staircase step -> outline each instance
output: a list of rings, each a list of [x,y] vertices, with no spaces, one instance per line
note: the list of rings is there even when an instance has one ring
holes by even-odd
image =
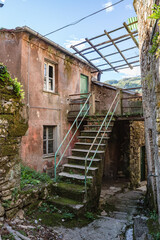
[[[88,151],[88,149],[72,149],[72,155],[85,157],[87,155]],[[96,151],[96,156],[99,155],[103,154],[106,152],[101,150],[95,151],[96,150],[91,150],[89,154],[89,157],[93,156],[95,153]]]
[[[53,183],[52,188],[54,193],[61,197],[68,198],[78,201],[83,201],[84,199],[85,189],[84,185],[80,185],[72,183],[60,182],[58,182],[54,184]]]
[[[57,196],[47,199],[47,203],[48,202],[60,208],[62,208],[68,210],[68,209],[72,212],[76,214],[79,214],[84,211],[84,204],[81,203],[83,202],[73,200],[68,198],[58,197],[60,196]]]
[[[91,148],[92,143],[78,142],[75,143],[75,148],[78,149],[88,149],[89,151],[90,146]],[[98,146],[98,151],[99,150],[104,150],[106,146],[106,144],[100,144],[96,143],[92,146],[92,150],[93,150],[97,149]]]
[[[90,129],[92,130],[83,130],[80,132],[85,133],[98,133],[98,130],[94,130]],[[113,132],[110,130],[106,130],[108,131],[100,131],[100,133],[105,133],[103,132],[109,133]]]
[[[80,142],[83,141],[84,142],[85,141],[87,143],[92,143],[94,141],[95,137],[96,136],[78,136],[78,138]],[[105,137],[107,136],[104,136],[102,141],[102,145],[104,142],[104,145],[107,141],[108,140],[111,138],[109,136]],[[101,137],[97,137],[96,142],[96,144],[97,142],[98,144],[101,139]]]
[[[65,164],[62,166],[67,167],[68,167],[72,169],[73,168],[84,170],[85,170],[85,166],[78,165],[70,164]],[[98,170],[98,168],[96,167],[90,167],[89,169],[93,171]]]
[[[101,125],[96,124],[98,125],[92,124],[88,125],[84,125],[84,130],[91,130],[89,129],[97,130],[98,129],[99,130],[101,126]],[[105,127],[105,125],[102,126],[102,131],[104,131],[106,127],[107,125],[107,123]],[[112,128],[114,125],[115,124],[109,124],[108,128]]]
[[[75,145],[84,145],[91,146],[92,144],[92,143],[78,142],[76,142]],[[99,146],[97,145],[104,147],[107,145],[105,144],[101,144],[99,145],[98,143],[94,143],[93,147],[94,146]]]
[[[64,171],[69,173],[76,174],[85,174],[85,166],[73,164],[64,164],[63,167],[64,167]],[[95,176],[96,172],[98,169],[98,167],[90,167],[89,170],[89,175],[94,176]]]
[[[72,164],[76,164],[84,166],[85,162],[86,157],[85,159],[85,157],[73,156],[69,156],[68,158],[68,162]],[[97,166],[101,161],[101,159],[95,158],[92,162],[92,166]],[[91,158],[87,158],[87,165],[89,165],[92,159]]]
[[[96,136],[98,132],[98,130],[82,130],[81,132],[81,136],[85,135],[86,136],[87,135],[92,136]],[[98,136],[102,136],[104,133],[104,136],[108,136],[108,134],[109,134],[113,131],[110,130],[106,130],[108,131],[100,131],[98,135]]]
[[[75,174],[71,174],[66,172],[60,172],[59,175],[62,180],[64,180],[62,179],[70,181],[70,183],[76,183],[84,185],[85,177],[84,175]],[[87,176],[87,180],[92,181],[93,179],[93,177],[91,176]]]

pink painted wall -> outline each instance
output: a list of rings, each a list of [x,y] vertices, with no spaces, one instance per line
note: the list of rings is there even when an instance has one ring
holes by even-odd
[[[25,102],[28,106],[29,124],[29,128],[22,140],[21,151],[21,155],[24,162],[31,167],[42,172],[45,166],[52,167],[54,158],[52,157],[49,158],[43,157],[43,125],[53,125],[57,126],[57,147],[58,147],[68,130],[70,125],[67,120],[67,115],[69,107],[69,94],[80,93],[80,74],[88,75],[89,83],[89,88],[90,90],[91,75],[89,66],[74,58],[68,56],[62,52],[43,41],[26,32],[19,32],[13,31],[7,32],[0,33],[0,41],[3,51],[0,52],[0,61],[4,63],[7,66],[13,77],[17,77],[22,82],[25,93]],[[57,93],[51,93],[43,90],[44,60],[47,60],[57,64]],[[66,154],[71,153],[70,148]]]

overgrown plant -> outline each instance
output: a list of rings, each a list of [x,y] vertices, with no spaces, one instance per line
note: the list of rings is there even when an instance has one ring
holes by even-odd
[[[160,55],[160,37],[159,32],[156,32],[153,37],[152,42],[152,46],[150,50],[149,49],[149,53],[153,54],[152,55],[156,54],[155,55],[157,59]],[[151,19],[158,20],[158,25],[160,28],[160,5],[158,5],[154,4],[152,9],[153,11],[153,13],[148,17]]]
[[[30,185],[34,185],[34,186],[39,184],[42,183],[49,183],[53,182],[52,180],[47,174],[43,173],[37,172],[34,170],[26,166],[23,166],[22,164],[21,169],[21,189],[22,189],[27,186]]]
[[[13,89],[13,90],[16,94],[16,95],[22,99],[24,98],[24,92],[22,88],[22,84],[21,86],[20,82],[18,82],[17,78],[13,79],[11,77],[8,71],[6,66],[4,66],[1,62],[0,65],[0,82],[1,80],[4,84],[5,85],[11,84],[10,85]]]

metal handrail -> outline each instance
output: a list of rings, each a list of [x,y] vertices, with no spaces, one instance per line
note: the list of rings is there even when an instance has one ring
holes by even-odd
[[[109,120],[104,132],[103,135],[102,135],[97,147],[94,154],[91,159],[91,161],[88,167],[87,166],[87,159],[94,145],[101,130],[104,125],[105,123],[106,125],[106,120],[111,111],[112,108],[116,100],[120,93],[121,92],[118,92],[115,97],[105,117],[100,127],[98,132],[95,137],[93,142],[86,155],[85,160],[85,197],[87,200],[87,174],[90,168],[95,157],[101,143],[104,137],[107,130],[112,119],[118,105],[119,104],[119,100],[118,100],[114,109]]]
[[[73,139],[73,138],[78,130],[81,124],[88,112],[91,106],[91,103],[89,106],[85,111],[85,112],[79,124],[77,124],[79,116],[80,116],[82,112],[85,107],[86,106],[87,106],[89,100],[92,94],[90,92],[86,100],[78,114],[69,130],[68,131],[60,145],[57,150],[55,154],[55,158],[54,173],[55,177],[54,175],[55,182],[56,180],[56,176],[57,168],[62,160],[63,157],[70,144]],[[68,136],[75,124],[76,124],[76,129],[73,135],[72,136],[72,137],[68,143],[59,160],[58,163],[56,162],[57,158],[57,155],[63,144],[67,138]],[[81,95],[83,95],[82,93]]]

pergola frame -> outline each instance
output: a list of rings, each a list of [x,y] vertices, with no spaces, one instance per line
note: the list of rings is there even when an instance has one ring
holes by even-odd
[[[130,26],[138,22],[136,20],[135,22],[128,24],[128,25],[124,22],[122,27],[113,30],[109,32],[108,33],[105,29],[103,34],[94,37],[89,39],[85,37],[85,41],[79,43],[71,47],[76,53],[74,54],[78,54],[88,62],[91,66],[95,68],[96,69],[92,72],[98,72],[102,73],[108,71],[113,71],[118,72],[118,70],[128,68],[133,69],[133,67],[139,66],[139,60],[137,60],[133,61],[133,59],[138,57],[140,55],[134,55],[129,57],[125,57],[124,53],[139,47],[139,45],[136,39],[138,35],[138,31],[137,30],[131,31],[129,27]],[[118,44],[125,41],[129,40],[132,39],[134,44],[132,47],[126,48],[122,50],[119,48]],[[114,46],[117,52],[113,52],[107,55],[103,53],[103,49],[105,49],[112,46]],[[123,29],[127,30],[126,31],[126,34],[121,35],[114,38],[111,37],[111,34]],[[110,61],[106,58],[117,54],[121,55],[122,60]],[[96,39],[99,39],[105,36],[109,39],[106,41],[100,42],[96,44],[93,44],[92,41]],[[95,65],[92,61],[103,59],[105,63],[103,64]],[[81,45],[87,43],[89,46],[81,50],[76,49]],[[97,53],[98,57],[92,58],[85,56],[93,53]],[[102,66],[106,66],[106,68],[101,69]],[[124,62],[123,65],[119,63]],[[118,63],[120,65],[114,65]]]

